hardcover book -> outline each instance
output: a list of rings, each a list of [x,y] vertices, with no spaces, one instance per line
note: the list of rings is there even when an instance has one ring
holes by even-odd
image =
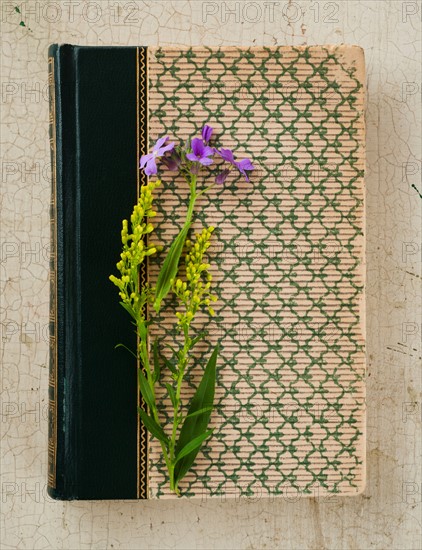
[[[159,136],[186,138],[199,133],[204,122],[212,125],[228,145],[252,159],[256,167],[248,182],[236,177],[199,199],[204,207],[196,215],[192,228],[214,224],[217,236],[210,250],[216,266],[212,274],[218,299],[205,350],[220,343],[215,400],[210,422],[214,431],[181,484],[184,495],[200,498],[349,495],[359,494],[365,485],[364,218],[364,58],[362,48],[349,45],[261,47],[88,47],[55,44],[49,49],[50,133],[53,173],[51,218],[52,242],[51,272],[48,487],[50,496],[59,499],[121,499],[176,498],[169,490],[159,441],[147,432],[136,410],[141,401],[137,383],[137,363],[115,344],[136,348],[136,335],[128,329],[128,319],[109,280],[120,251],[121,219],[128,218],[147,177],[139,168],[139,159]],[[171,241],[183,223],[188,191],[182,177],[169,174],[158,190],[157,237],[162,244]],[[153,334],[165,342],[172,337],[171,298]],[[198,360],[192,369],[186,390],[193,392],[202,370]],[[156,281],[158,266],[151,258],[141,276]],[[158,396],[165,417],[165,392]]]

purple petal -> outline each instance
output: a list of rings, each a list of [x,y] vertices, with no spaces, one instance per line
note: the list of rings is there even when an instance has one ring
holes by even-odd
[[[199,158],[198,156],[193,153],[188,153],[186,156],[187,159],[192,161],[193,162],[197,162]]]
[[[226,161],[234,165],[235,164],[234,155],[232,150],[228,149],[220,148],[222,149],[218,150],[216,148],[216,152]]]
[[[204,144],[202,140],[198,138],[194,138],[191,143],[192,150],[194,154],[198,157],[199,157],[203,156],[205,148]]]
[[[169,171],[177,171],[181,162],[181,160],[178,154],[174,152],[168,157],[164,157],[162,158],[162,162],[166,167]]]
[[[205,146],[202,153],[202,156],[208,156],[206,157],[213,156],[214,152],[214,148],[207,146]]]
[[[154,149],[155,153],[156,151],[156,156],[159,157],[163,156],[166,152],[174,150],[175,144],[176,143],[172,142],[162,147]]]
[[[224,170],[218,174],[215,180],[216,183],[218,184],[222,184],[225,182],[230,170],[226,169]]]
[[[205,143],[208,143],[210,140],[213,132],[213,128],[207,125],[205,125],[202,130],[202,137]]]
[[[156,151],[161,148],[164,144],[169,138],[169,136],[165,136],[158,139],[153,147],[152,151]]]
[[[237,166],[239,170],[250,170],[248,171],[254,170],[254,166],[253,165],[249,159],[244,159],[236,163]]]
[[[150,159],[152,159],[154,155],[152,154],[145,154],[147,155],[142,155],[140,161],[140,168],[143,169]]]
[[[154,156],[152,156],[152,158],[148,160],[145,170],[144,170],[146,175],[149,176],[157,174],[157,167]]]
[[[239,167],[239,172],[244,176],[247,182],[249,182],[250,181],[248,175],[248,173],[244,170],[240,168]]]
[[[202,165],[207,166],[211,165],[213,163],[213,159],[205,156],[203,156],[203,157],[199,159],[199,161]]]

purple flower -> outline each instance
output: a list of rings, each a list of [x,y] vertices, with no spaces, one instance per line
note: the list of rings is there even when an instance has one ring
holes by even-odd
[[[218,184],[223,184],[225,181],[230,171],[229,169],[225,169],[216,176],[215,182]]]
[[[142,156],[140,160],[140,168],[144,170],[146,175],[149,176],[157,174],[157,170],[156,159],[162,157],[165,153],[174,149],[175,145],[173,142],[166,144],[166,143],[170,136],[165,136],[160,138],[159,138],[153,147],[152,152],[148,154]]]
[[[212,136],[213,132],[213,128],[207,125],[205,125],[202,130],[202,137],[205,144],[208,144]]]
[[[244,176],[247,182],[249,182],[249,177],[247,172],[254,170],[254,166],[249,159],[244,159],[240,161],[236,161],[232,150],[228,149],[221,148],[221,150],[215,150],[224,160],[232,165],[238,169],[240,173]],[[223,178],[222,183],[226,180],[227,174]],[[218,175],[221,176],[225,171]]]
[[[173,150],[170,156],[162,158],[162,162],[166,167],[169,171],[177,171],[181,163],[181,159],[179,155]]]
[[[192,153],[188,153],[186,156],[189,160],[193,162],[197,162],[205,166],[209,166],[213,163],[213,159],[208,157],[214,154],[214,149],[210,147],[205,145],[202,140],[198,138],[194,138],[191,143]]]
[[[239,171],[245,178],[247,182],[250,182],[247,171],[251,171],[255,170],[253,165],[249,159],[244,159],[240,161],[235,163]]]

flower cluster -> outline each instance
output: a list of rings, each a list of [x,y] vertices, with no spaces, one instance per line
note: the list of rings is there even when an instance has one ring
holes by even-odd
[[[137,203],[134,207],[130,220],[131,224],[131,231],[129,233],[128,220],[123,220],[122,225],[121,237],[123,248],[119,262],[115,265],[122,276],[119,278],[111,274],[110,279],[119,289],[119,295],[123,302],[131,311],[132,317],[135,312],[140,312],[148,299],[148,287],[144,287],[139,293],[138,284],[138,269],[146,257],[156,254],[158,247],[153,244],[146,244],[146,235],[152,232],[155,227],[146,219],[156,216],[156,212],[152,208],[154,189],[160,185],[160,181],[155,181],[141,187],[140,195]]]
[[[158,173],[157,160],[170,170],[176,171],[185,178],[190,190],[185,220],[179,232],[161,258],[162,262],[156,282],[152,287],[148,282],[139,280],[139,268],[148,256],[155,254],[160,247],[147,243],[147,236],[155,229],[148,219],[156,215],[153,206],[153,191],[161,183],[151,181],[141,188],[138,202],[135,206],[129,222],[124,219],[121,233],[122,251],[117,267],[121,277],[110,276],[111,281],[118,287],[122,307],[130,314],[136,325],[138,337],[136,356],[142,366],[138,371],[138,386],[147,409],[139,407],[138,412],[145,427],[160,443],[170,482],[170,489],[180,496],[179,484],[193,464],[201,446],[214,432],[208,427],[213,406],[219,345],[217,344],[205,364],[201,380],[188,406],[182,399],[183,381],[193,357],[192,350],[204,336],[204,332],[197,333],[192,324],[198,311],[205,309],[212,316],[216,315],[211,305],[217,298],[210,292],[212,277],[209,271],[210,266],[204,259],[210,246],[213,227],[205,228],[189,240],[196,202],[199,197],[212,189],[214,185],[199,181],[200,170],[213,164],[215,160],[223,160],[227,167],[216,177],[215,183],[223,184],[231,170],[235,169],[249,181],[249,173],[255,168],[249,159],[237,161],[231,149],[215,148],[210,144],[213,134],[213,127],[204,125],[201,137],[196,137],[176,146],[166,135],[157,140],[151,151],[140,158],[140,167],[148,177]],[[170,361],[163,352],[159,339],[155,339],[151,353],[149,346],[150,338],[149,326],[158,320],[146,315],[146,304],[151,304],[157,315],[166,305],[166,297],[172,289],[180,303],[176,316],[181,335],[180,342],[175,342],[175,347],[164,345],[174,353]],[[164,383],[173,409],[171,430],[160,418],[156,391],[157,385],[162,385],[162,367],[168,368],[173,383]],[[181,275],[180,261],[183,256],[185,260]]]
[[[230,166],[221,171],[215,178],[215,183],[220,184],[224,183],[232,169],[236,169],[249,183],[249,172],[254,171],[254,166],[249,159],[244,159],[237,161],[232,150],[222,148],[220,149],[210,146],[210,143],[214,129],[210,126],[205,124],[201,133],[201,138],[196,137],[186,143],[185,147],[176,146],[173,142],[168,143],[169,135],[159,138],[153,148],[151,153],[142,156],[140,162],[140,168],[144,170],[147,176],[158,174],[158,169],[156,160],[161,158],[164,165],[168,170],[175,171],[179,171],[185,174],[198,174],[201,167],[203,166],[207,167],[213,165],[215,154],[220,157]]]
[[[211,236],[215,227],[209,227],[202,230],[203,231],[195,236],[193,241],[187,240],[185,244],[186,248],[185,264],[186,270],[186,282],[179,278],[173,283],[173,290],[184,308],[184,312],[177,312],[178,324],[182,327],[189,327],[197,312],[202,306],[206,306],[209,312],[212,316],[215,314],[210,302],[215,302],[217,298],[210,293],[212,277],[208,271],[210,265],[204,262],[204,256],[210,245]]]

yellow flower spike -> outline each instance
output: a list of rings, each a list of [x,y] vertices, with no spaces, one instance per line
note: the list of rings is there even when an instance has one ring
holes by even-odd
[[[208,310],[210,314],[210,315],[214,317],[215,316],[215,312],[213,308],[211,307],[209,307]]]
[[[157,251],[158,250],[154,247],[149,249],[145,252],[146,257],[147,256],[150,256],[156,253]]]

